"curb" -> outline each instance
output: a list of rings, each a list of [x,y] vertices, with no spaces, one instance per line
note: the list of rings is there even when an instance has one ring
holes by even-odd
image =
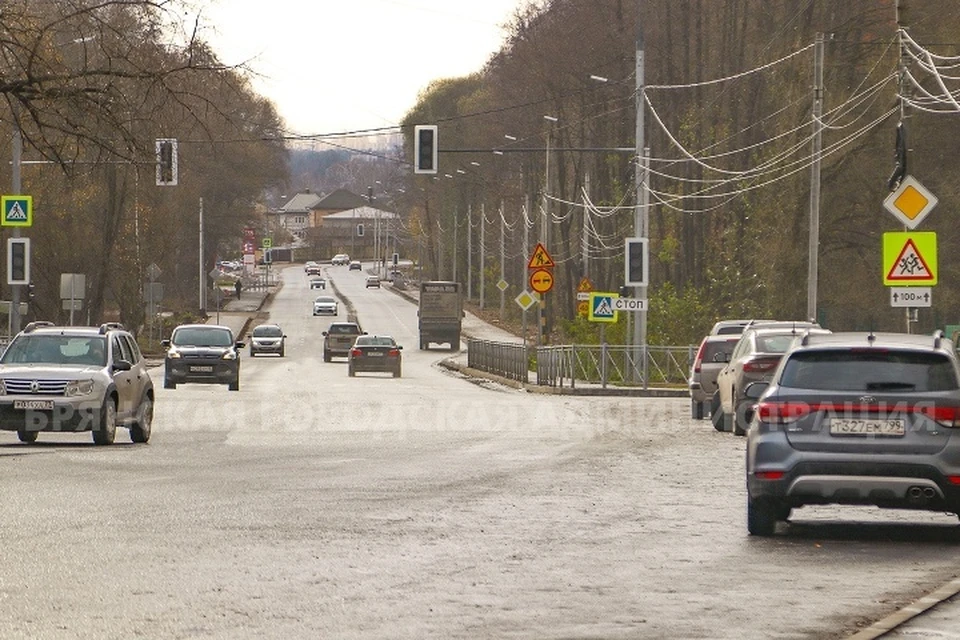
[[[950,599],[960,593],[960,578],[956,578],[939,588],[892,614],[874,623],[869,627],[847,638],[847,640],[875,640],[926,612],[937,605]]]

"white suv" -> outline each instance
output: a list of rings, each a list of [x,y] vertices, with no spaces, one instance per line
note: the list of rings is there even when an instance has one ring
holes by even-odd
[[[346,254],[337,254],[331,259],[331,264],[337,266],[343,266],[349,264],[350,260],[349,256]]]
[[[132,442],[145,443],[150,439],[153,416],[154,392],[145,361],[133,336],[116,323],[110,323],[97,327],[60,327],[46,321],[28,324],[13,340],[0,358],[0,430],[16,431],[21,442],[34,443],[41,431],[66,432],[91,431],[96,445],[113,444],[117,426],[128,428]]]

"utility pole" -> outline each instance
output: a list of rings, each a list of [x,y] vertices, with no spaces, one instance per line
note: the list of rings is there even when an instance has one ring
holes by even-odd
[[[485,291],[485,279],[484,275],[485,267],[485,204],[481,203],[480,238],[480,268],[479,291],[479,306],[481,310],[484,309],[485,299],[484,295]]]
[[[203,215],[203,198],[199,198],[199,256],[198,260],[199,274],[199,292],[200,314],[206,314],[206,283],[207,275],[204,269],[204,238]],[[218,313],[219,311],[219,298],[218,300]]]
[[[813,127],[814,133],[812,144],[811,186],[810,193],[810,217],[808,267],[807,316],[810,321],[817,321],[819,225],[822,137],[823,77],[824,53],[824,33],[817,33],[815,42],[814,71]]]
[[[581,227],[581,265],[582,277],[589,278],[589,267],[588,238],[587,234],[589,227],[589,218],[590,214],[587,205],[589,197],[591,183],[589,170],[584,175],[584,204]]]
[[[13,195],[21,195],[22,185],[21,173],[22,157],[22,134],[16,112],[14,115],[14,126],[12,144],[12,185]],[[21,321],[19,306],[21,285],[11,285],[11,300],[9,314],[11,338],[20,331]],[[17,238],[21,237],[19,226],[13,226],[12,237]]]
[[[639,26],[636,46],[635,69],[636,84],[635,101],[636,121],[635,140],[638,165],[635,171],[635,199],[637,206],[634,217],[634,237],[649,238],[649,193],[648,189],[649,171],[649,149],[645,146],[644,127],[645,122],[644,117],[644,48],[642,26]],[[647,333],[647,309],[636,312],[640,315],[633,327],[633,342],[635,349],[635,364],[640,358],[644,389],[648,384],[646,349]],[[635,288],[635,296],[640,299],[647,299],[648,283]],[[634,377],[637,373],[637,367],[633,366]],[[628,261],[628,255],[623,258]]]
[[[503,206],[503,202],[501,199],[499,212],[501,222],[500,225],[500,281],[505,281],[505,222]],[[501,322],[504,318],[505,312],[505,291],[500,289],[500,316]]]
[[[467,299],[472,301],[472,275],[473,271],[472,258],[473,249],[472,248],[472,203],[468,203],[467,222]]]

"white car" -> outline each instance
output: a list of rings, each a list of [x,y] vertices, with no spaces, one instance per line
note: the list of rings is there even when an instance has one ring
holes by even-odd
[[[338,315],[339,307],[338,301],[334,297],[328,296],[319,296],[313,303],[313,316],[322,315]]]
[[[337,265],[341,266],[349,264],[350,260],[349,256],[346,254],[337,254],[332,258],[331,263],[333,265]]]

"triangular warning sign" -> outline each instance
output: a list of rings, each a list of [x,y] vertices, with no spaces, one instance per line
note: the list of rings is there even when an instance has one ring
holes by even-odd
[[[897,282],[930,283],[934,281],[935,277],[924,258],[918,250],[912,238],[908,238],[886,277],[886,280]]]
[[[528,268],[535,269],[556,267],[554,262],[542,243],[538,243],[528,263]]]
[[[23,221],[27,220],[27,216],[26,212],[19,201],[14,201],[6,216],[7,220],[16,221]]]

